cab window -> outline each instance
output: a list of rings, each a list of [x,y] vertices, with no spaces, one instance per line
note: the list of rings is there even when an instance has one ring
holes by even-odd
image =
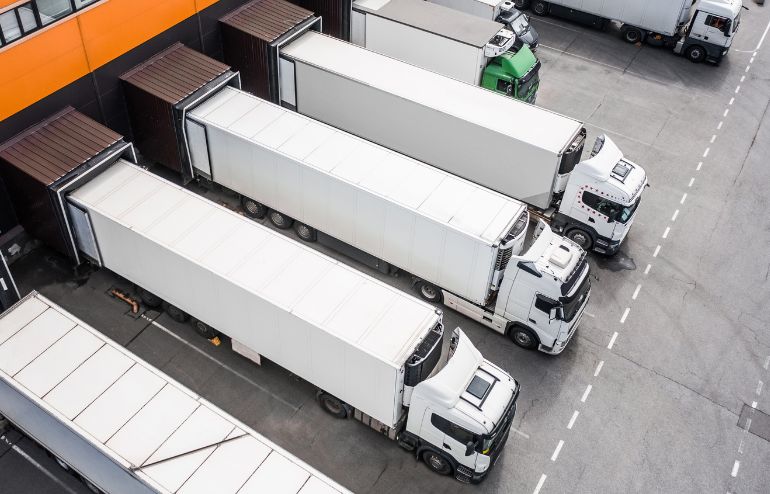
[[[475,440],[474,435],[470,432],[455,424],[436,414],[432,414],[431,419],[431,423],[438,429],[462,444],[466,444]]]
[[[497,84],[497,91],[504,93],[509,95],[512,94],[512,87],[513,87],[511,83],[503,79],[498,79]]]
[[[708,15],[706,18],[705,24],[710,27],[720,30],[724,30],[726,23],[726,19],[724,18],[713,15]]]
[[[595,194],[588,192],[582,192],[582,202],[591,208],[606,216],[613,218],[621,209],[620,205],[610,200],[601,197]]]

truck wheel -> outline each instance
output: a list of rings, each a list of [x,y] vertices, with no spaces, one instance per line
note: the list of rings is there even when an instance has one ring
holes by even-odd
[[[698,45],[694,45],[687,48],[685,55],[691,62],[695,63],[699,63],[706,59],[706,50],[702,47]]]
[[[245,213],[248,217],[256,219],[260,219],[264,218],[267,213],[267,207],[260,203],[249,198],[245,196],[241,196],[241,205],[243,208]]]
[[[209,340],[219,335],[219,333],[214,329],[205,323],[197,319],[192,319],[192,325],[195,331],[201,336]]]
[[[277,211],[273,210],[269,214],[269,218],[271,222],[279,229],[285,230],[291,227],[294,221],[293,219]]]
[[[426,465],[433,471],[441,475],[448,475],[452,473],[452,464],[441,454],[431,450],[425,450],[421,456]]]
[[[65,462],[60,458],[57,456],[53,455],[53,457],[56,462],[65,472],[69,472],[71,471],[71,467]]]
[[[348,414],[347,408],[343,402],[334,396],[325,392],[321,392],[318,396],[319,403],[324,410],[331,415],[337,418],[343,419],[347,418]]]
[[[514,0],[514,5],[517,9],[522,10],[526,9],[530,7],[530,0]]]
[[[298,237],[302,240],[306,242],[315,242],[317,239],[317,230],[303,223],[299,222],[294,222],[294,229]]]
[[[531,7],[532,11],[537,15],[544,16],[548,15],[549,11],[549,5],[546,1],[540,0],[534,0]]]
[[[628,26],[624,26],[621,33],[624,40],[629,43],[634,44],[641,42],[643,39],[643,34],[638,28]]]
[[[525,327],[516,325],[509,330],[509,337],[516,345],[526,349],[535,349],[539,343],[535,334],[529,329]]]
[[[568,238],[577,244],[585,251],[590,251],[593,245],[593,240],[591,235],[585,231],[579,228],[575,228],[568,231],[566,235]]]
[[[97,486],[87,479],[86,478],[82,478],[82,480],[84,484],[89,490],[90,491],[95,494],[103,494],[103,493]]]
[[[421,281],[417,284],[417,288],[422,298],[429,302],[434,303],[441,303],[443,300],[443,296],[441,290],[437,287],[425,281]]]
[[[188,322],[187,321],[189,317],[188,314],[177,307],[166,302],[167,303],[163,303],[165,312],[174,320],[180,323]]]
[[[141,301],[147,306],[151,308],[157,308],[161,306],[163,301],[160,298],[143,288],[139,288],[139,296]]]

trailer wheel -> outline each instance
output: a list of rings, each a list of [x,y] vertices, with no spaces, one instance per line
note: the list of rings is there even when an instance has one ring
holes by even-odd
[[[540,0],[534,0],[531,7],[532,11],[537,15],[544,16],[548,15],[549,11],[549,5],[546,1]]]
[[[698,45],[693,45],[688,47],[685,53],[686,58],[694,63],[699,63],[704,61],[706,57],[706,50],[702,47]]]
[[[164,302],[163,306],[166,313],[174,320],[180,323],[187,322],[189,315],[177,307],[171,304]]]
[[[143,288],[139,288],[139,296],[141,301],[147,306],[151,308],[159,308],[162,304],[162,299]]]
[[[218,332],[210,326],[203,322],[197,319],[192,319],[192,325],[195,331],[201,336],[207,339],[211,339],[218,336]]]
[[[246,215],[251,218],[256,219],[260,219],[264,218],[267,213],[267,207],[260,203],[256,201],[245,196],[241,196],[241,205],[243,208]]]
[[[442,293],[440,289],[434,285],[424,281],[420,281],[417,285],[418,292],[422,298],[429,302],[434,303],[442,303],[443,299]]]
[[[579,228],[573,228],[568,231],[566,235],[568,238],[580,246],[584,251],[590,251],[593,245],[593,239],[591,235],[587,232]]]
[[[522,10],[526,9],[530,7],[530,0],[514,0],[514,5],[516,9]]]
[[[529,329],[522,326],[516,325],[511,327],[508,333],[509,337],[516,345],[526,349],[534,349],[538,346],[539,342],[536,335]]]
[[[320,392],[317,398],[324,411],[337,418],[344,419],[348,417],[348,410],[344,403],[334,396],[325,392]]]
[[[269,218],[271,222],[275,226],[279,229],[285,230],[290,228],[294,222],[293,219],[275,210],[271,210],[269,214]]]
[[[452,472],[452,465],[443,455],[432,450],[426,450],[421,455],[422,459],[431,470],[441,475],[450,475]]]
[[[638,29],[634,27],[628,26],[624,26],[621,32],[622,36],[625,41],[629,43],[634,44],[638,43],[642,41],[644,37],[643,33]]]
[[[67,472],[71,472],[71,467],[65,462],[62,459],[55,455],[52,455],[56,463],[61,467],[63,471]]]
[[[294,229],[298,237],[302,240],[306,242],[315,242],[317,239],[317,233],[316,229],[298,221],[294,221]]]
[[[84,484],[89,490],[90,491],[95,494],[103,494],[103,491],[90,481],[88,479],[81,477],[82,481]]]

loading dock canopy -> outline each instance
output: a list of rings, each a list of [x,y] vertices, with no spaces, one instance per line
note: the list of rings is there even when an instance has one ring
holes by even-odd
[[[220,22],[266,42],[271,43],[297,26],[314,17],[312,12],[283,0],[255,0],[243,6],[220,18]]]

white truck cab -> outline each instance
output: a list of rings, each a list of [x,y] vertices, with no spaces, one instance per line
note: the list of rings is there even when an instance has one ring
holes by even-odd
[[[396,438],[401,446],[413,452],[433,470],[442,474],[453,474],[458,480],[470,483],[480,482],[495,462],[507,440],[516,408],[516,403],[519,393],[519,385],[510,375],[484,358],[458,327],[453,333],[446,365],[427,379],[416,385],[412,390],[406,427]]]
[[[699,0],[690,11],[691,15],[685,19],[682,29],[682,34],[674,48],[675,53],[684,55],[693,62],[699,62],[705,60],[717,62],[728,53],[734,35],[739,27],[742,4],[742,0]]]
[[[590,158],[577,164],[571,172],[564,191],[558,213],[554,216],[554,228],[586,250],[592,250],[610,255],[616,253],[631,227],[644,189],[648,182],[645,170],[640,166],[624,158],[623,153],[609,137],[602,135],[597,138]]]

